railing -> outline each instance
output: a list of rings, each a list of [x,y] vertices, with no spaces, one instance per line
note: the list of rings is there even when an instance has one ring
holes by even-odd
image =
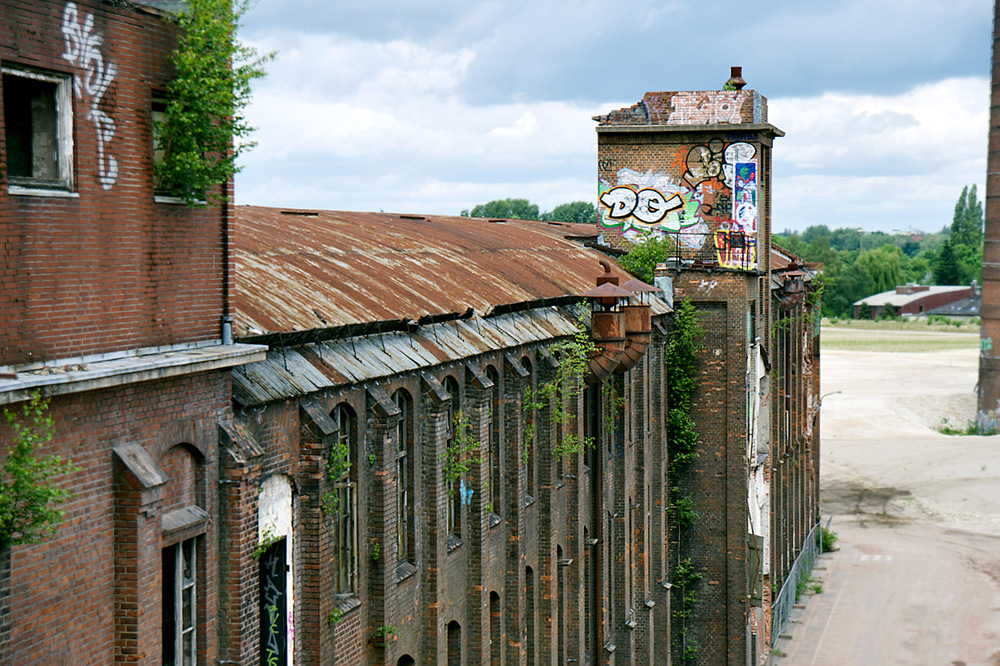
[[[717,265],[722,267],[745,270],[751,270],[757,268],[757,239],[755,235],[749,235],[742,232],[731,232],[727,230],[700,232],[680,230],[680,231],[661,231],[664,237],[671,239],[673,245],[671,256],[675,266],[679,268],[687,261],[700,261],[704,265]]]
[[[780,590],[772,602],[771,613],[772,635],[771,642],[774,643],[787,622],[799,590],[798,582],[807,580],[811,572],[816,559],[819,554],[820,523],[813,526],[805,541],[802,550],[796,558],[790,571]]]

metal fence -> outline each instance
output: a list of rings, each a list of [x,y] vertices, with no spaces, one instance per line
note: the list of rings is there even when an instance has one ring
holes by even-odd
[[[811,530],[803,545],[803,549],[796,558],[790,571],[780,590],[773,600],[771,609],[772,643],[777,639],[786,624],[799,592],[799,583],[807,581],[810,575],[816,559],[820,553],[820,524],[816,523]]]

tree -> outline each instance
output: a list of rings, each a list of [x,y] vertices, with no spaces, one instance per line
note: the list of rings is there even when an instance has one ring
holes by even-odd
[[[57,507],[73,495],[51,481],[54,476],[77,471],[70,461],[65,461],[58,456],[37,457],[36,450],[51,440],[53,421],[47,412],[48,400],[36,393],[31,399],[23,404],[19,413],[5,408],[3,412],[14,436],[7,446],[6,458],[0,468],[0,549],[7,549],[13,545],[37,543],[51,536],[55,531],[55,525],[62,519],[63,511]]]
[[[855,262],[857,267],[867,273],[870,279],[870,288],[873,293],[879,293],[894,289],[902,280],[899,257],[896,249],[892,245],[880,247],[872,251],[867,251],[859,256]]]
[[[250,82],[265,75],[263,64],[273,58],[273,54],[259,56],[254,49],[240,44],[236,38],[240,19],[249,7],[250,0],[187,0],[187,11],[178,18],[182,33],[171,59],[176,75],[168,84],[163,123],[157,124],[155,136],[158,152],[162,151],[162,158],[153,166],[158,187],[184,199],[189,206],[196,206],[206,199],[225,199],[225,187],[218,196],[212,191],[241,169],[236,164],[237,157],[256,144],[246,139],[253,131],[242,114],[251,97]]]
[[[556,206],[551,212],[543,214],[542,219],[567,222],[597,224],[599,221],[599,213],[593,204],[585,201],[574,201],[576,202],[567,203]]]
[[[673,240],[656,235],[650,234],[637,244],[625,255],[618,258],[618,262],[621,267],[638,278],[650,284],[653,284],[655,264],[667,261],[674,249]]]
[[[977,197],[977,187],[974,183],[971,187],[964,187],[956,204],[951,229],[951,241],[953,245],[964,245],[974,249],[979,247],[982,242],[983,234],[983,208]]]
[[[953,247],[951,241],[946,240],[942,246],[936,262],[934,264],[933,269],[935,280],[938,285],[957,285],[961,283],[960,267]]]
[[[525,199],[509,199],[496,200],[473,207],[471,211],[467,210],[461,211],[461,216],[468,217],[539,220],[539,207]]]

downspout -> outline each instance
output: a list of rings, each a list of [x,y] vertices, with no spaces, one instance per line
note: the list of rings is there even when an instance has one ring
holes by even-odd
[[[223,279],[222,290],[221,340],[223,345],[233,344],[232,335],[232,319],[230,315],[230,295],[229,291],[230,271],[229,253],[230,249],[229,226],[230,207],[229,202],[231,194],[230,176],[227,176],[223,183],[222,216],[221,224],[222,228],[222,275]]]

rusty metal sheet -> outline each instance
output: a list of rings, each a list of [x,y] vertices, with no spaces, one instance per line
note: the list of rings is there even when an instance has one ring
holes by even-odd
[[[495,223],[485,219],[444,216],[423,216],[327,211],[285,211],[275,208],[240,206],[234,207],[234,334],[238,337],[252,332],[298,331],[363,322],[408,318],[415,320],[425,315],[464,311],[470,307],[483,314],[494,306],[583,293],[594,286],[594,278],[604,271],[597,262],[605,256],[569,239],[593,230],[592,226],[516,220]],[[624,279],[631,277],[615,265],[614,270]]]
[[[358,384],[408,372],[412,372],[493,352],[498,353],[527,344],[572,335],[577,329],[572,317],[551,307],[504,315],[485,321],[461,320],[422,327],[419,331],[409,335],[395,332],[326,342],[269,351],[266,360],[237,367],[233,373],[234,397],[242,406],[253,406],[317,392],[347,384]]]

